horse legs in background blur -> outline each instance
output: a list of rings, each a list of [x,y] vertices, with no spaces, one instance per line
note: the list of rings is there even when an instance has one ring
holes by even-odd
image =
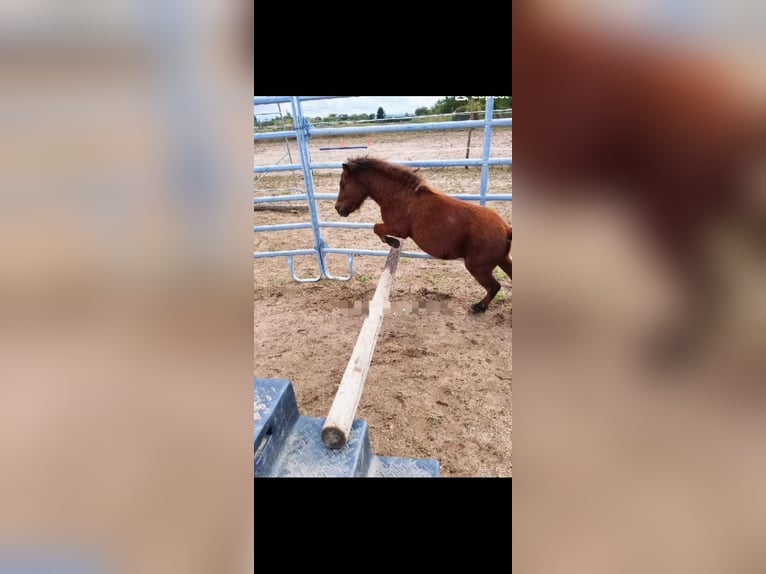
[[[723,307],[721,281],[704,241],[707,231],[699,220],[678,211],[656,210],[652,222],[653,240],[659,251],[661,260],[667,267],[667,271],[678,283],[682,290],[679,314],[673,317],[654,334],[649,339],[648,359],[652,366],[668,367],[693,358],[700,350]]]

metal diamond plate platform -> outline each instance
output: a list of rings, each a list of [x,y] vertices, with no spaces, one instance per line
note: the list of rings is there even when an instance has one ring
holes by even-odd
[[[357,420],[353,423],[349,442],[341,449],[335,450],[327,448],[321,441],[321,431],[325,419],[300,416],[291,381],[283,379],[254,379],[254,477],[438,477],[440,472],[439,461],[427,459],[411,459],[375,456],[371,451],[367,421]]]

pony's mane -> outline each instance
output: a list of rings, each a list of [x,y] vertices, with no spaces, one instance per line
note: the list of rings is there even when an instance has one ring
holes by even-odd
[[[402,185],[415,190],[420,186],[425,183],[424,179],[413,170],[407,167],[393,164],[378,158],[364,156],[362,157],[352,158],[348,159],[347,164],[351,172],[374,171]]]

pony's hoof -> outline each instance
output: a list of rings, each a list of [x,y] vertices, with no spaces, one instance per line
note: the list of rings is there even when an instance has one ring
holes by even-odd
[[[486,311],[487,307],[480,303],[476,303],[471,306],[471,310],[473,314],[483,313]]]
[[[399,240],[394,237],[386,235],[383,241],[395,249],[399,248],[401,244]]]

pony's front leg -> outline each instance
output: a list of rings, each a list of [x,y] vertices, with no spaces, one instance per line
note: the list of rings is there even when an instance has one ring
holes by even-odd
[[[406,231],[384,223],[378,223],[374,225],[373,232],[380,237],[383,242],[396,249],[400,248],[401,242],[396,238],[406,239],[408,235]]]

